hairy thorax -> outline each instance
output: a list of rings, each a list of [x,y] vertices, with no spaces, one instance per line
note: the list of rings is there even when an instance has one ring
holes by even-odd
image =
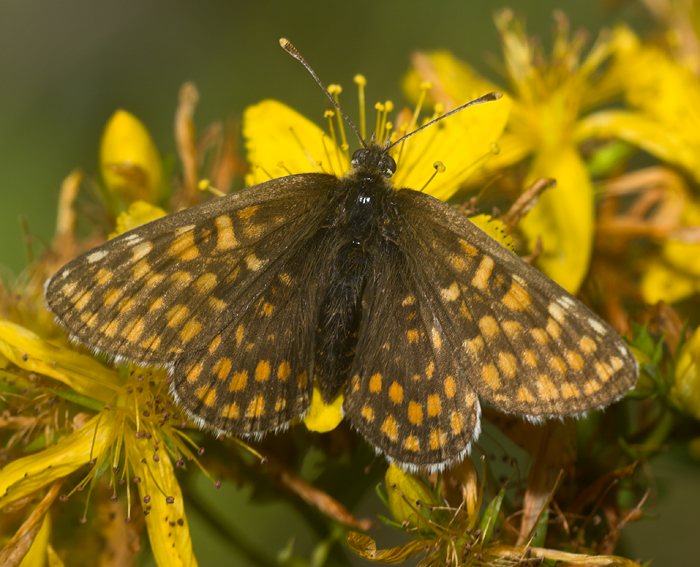
[[[318,314],[315,345],[314,376],[324,400],[329,401],[336,397],[350,376],[362,311],[362,298],[366,283],[371,276],[371,267],[376,265],[372,258],[381,257],[392,244],[393,236],[388,230],[394,207],[393,200],[394,190],[384,176],[358,168],[343,181],[334,195],[329,196],[335,205],[318,237],[326,240],[324,248],[333,250],[333,261],[329,263],[323,300]]]

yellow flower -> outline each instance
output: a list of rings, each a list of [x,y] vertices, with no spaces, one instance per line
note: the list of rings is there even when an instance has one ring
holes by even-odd
[[[162,209],[142,200],[131,202],[127,211],[123,212],[117,217],[115,231],[108,236],[113,238],[146,223],[153,221],[166,215],[165,211]]]
[[[700,182],[700,80],[689,68],[674,60],[659,48],[642,44],[630,29],[620,27],[615,31],[611,43],[614,54],[613,63],[608,78],[608,83],[617,83],[622,91],[630,109],[604,111],[588,117],[581,125],[579,133],[582,137],[613,137],[627,141],[663,161],[683,169]],[[684,237],[672,235],[664,242],[661,257],[650,262],[643,276],[641,287],[643,297],[649,304],[659,301],[676,302],[700,291],[700,247],[697,229],[700,224],[700,206],[686,197],[680,225],[695,232]]]
[[[624,27],[618,27],[611,40],[611,48],[614,54],[613,62],[606,81],[622,91],[631,110],[608,110],[588,117],[580,126],[579,136],[588,138],[593,136],[619,138],[639,147],[663,161],[681,167],[693,176],[696,181],[700,181],[700,85],[700,79],[688,68],[671,58],[659,48],[642,44],[632,31]]]
[[[700,225],[700,204],[687,200],[683,205],[680,221],[681,229],[664,241],[660,256],[651,260],[644,271],[640,287],[642,296],[647,303],[654,304],[661,300],[670,303],[685,299],[696,293],[700,293]],[[683,239],[684,232],[688,232],[691,238]]]
[[[158,565],[195,565],[182,496],[172,463],[173,458],[195,459],[188,439],[179,429],[179,412],[170,403],[167,391],[165,371],[148,370],[125,367],[111,368],[66,346],[51,343],[24,328],[7,321],[0,321],[0,363],[5,369],[3,375],[23,382],[27,388],[45,389],[62,399],[73,402],[87,411],[73,417],[74,430],[56,429],[46,437],[46,447],[36,452],[16,458],[0,470],[0,509],[29,496],[87,465],[90,469],[79,486],[90,485],[106,474],[115,492],[120,481],[125,481],[130,514],[132,501],[131,486],[135,482],[155,559]],[[46,415],[46,431],[57,421]]]
[[[162,195],[163,184],[161,159],[153,141],[145,127],[136,117],[124,110],[118,110],[110,118],[103,133],[100,150],[100,166],[105,185],[109,191],[120,196],[127,202],[140,199],[150,202],[158,202]]]
[[[558,31],[551,59],[545,66],[541,55],[509,12],[502,12],[496,20],[502,36],[506,69],[511,85],[512,110],[505,133],[498,142],[500,153],[488,163],[491,169],[508,166],[529,157],[531,161],[525,185],[543,177],[556,179],[557,186],[540,196],[538,203],[520,224],[532,250],[540,240],[543,248],[537,262],[540,268],[569,291],[576,292],[587,272],[592,250],[594,218],[594,201],[593,186],[578,148],[581,138],[578,134],[578,124],[585,111],[609,95],[609,91],[594,84],[592,77],[608,54],[608,45],[599,41],[584,59],[580,57],[581,43],[577,38],[569,39],[567,27],[562,23]],[[419,78],[433,80],[439,87],[434,90],[447,103],[463,99],[486,82],[475,71],[446,52],[417,55],[414,69],[406,79],[406,88],[415,95],[415,88]]]
[[[391,152],[397,163],[397,170],[391,182],[397,187],[420,189],[435,175],[425,189],[427,193],[444,200],[453,195],[468,178],[494,154],[494,145],[504,128],[510,106],[507,98],[472,107],[449,118],[433,128],[409,138]],[[342,176],[350,170],[350,152],[344,125],[333,110],[326,112],[329,134],[281,102],[266,100],[247,108],[244,114],[243,130],[251,170],[246,180],[248,184],[256,184],[279,176],[308,172],[324,172]],[[388,101],[376,105],[375,137],[379,144],[413,130],[425,120],[421,117],[422,103],[418,104],[413,112],[406,111],[399,113],[395,123],[390,120],[394,104]],[[364,77],[356,77],[362,100],[364,96]],[[341,92],[338,86],[330,86],[328,91]],[[366,127],[360,123],[361,131],[366,132]]]
[[[309,410],[304,418],[304,423],[308,430],[322,433],[330,431],[336,428],[342,420],[342,406],[344,397],[341,393],[335,400],[327,404],[323,400],[318,386],[314,385],[312,394],[312,398]]]
[[[387,505],[396,521],[405,525],[421,529],[425,529],[428,524],[433,507],[441,506],[442,504],[433,491],[418,478],[411,474],[403,471],[394,465],[390,465],[385,474],[385,487],[387,494]]]
[[[700,327],[683,346],[676,365],[674,381],[670,394],[672,398],[682,410],[700,420]]]

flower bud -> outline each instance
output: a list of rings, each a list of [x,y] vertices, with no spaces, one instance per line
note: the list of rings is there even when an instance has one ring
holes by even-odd
[[[133,115],[123,110],[117,110],[109,120],[102,135],[100,154],[100,164],[102,176],[107,190],[120,196],[128,202],[140,199],[150,202],[156,202],[160,199],[162,182],[162,169],[160,157],[153,141],[143,124]]]

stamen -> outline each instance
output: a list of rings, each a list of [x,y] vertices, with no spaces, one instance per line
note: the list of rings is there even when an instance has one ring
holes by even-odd
[[[428,92],[432,89],[432,84],[427,81],[423,81],[420,85],[420,92],[419,97],[417,102],[409,125],[406,131],[411,131],[416,128],[420,114]]]
[[[434,112],[432,116],[429,120],[426,121],[426,123],[432,120],[434,120],[443,115],[445,111],[445,108],[443,104],[438,102],[434,106]]]
[[[382,144],[385,140],[385,136],[384,138],[386,124],[389,113],[393,111],[394,107],[393,102],[388,99],[382,106],[382,110],[380,123],[378,128],[377,133],[378,138],[377,143]]]
[[[314,161],[313,156],[310,154],[293,128],[289,128],[290,133],[295,140],[297,144],[304,154],[307,159],[309,163],[312,167],[316,168],[317,172],[321,170],[318,165],[318,163]]]
[[[384,105],[378,101],[374,106],[374,108],[376,111],[376,120],[374,134],[375,141],[378,142],[377,138],[379,134],[380,130],[381,120],[384,109]]]
[[[287,173],[289,175],[293,175],[293,174],[285,164],[282,160],[277,163],[277,167],[281,169]]]
[[[406,140],[402,141],[400,145],[402,152],[401,156],[405,156],[404,159],[400,174],[404,179],[410,176],[420,164],[422,161],[414,156],[417,151],[421,151],[427,155],[434,154],[433,145],[438,138],[443,135],[440,129],[436,128],[424,135],[425,144],[419,147],[415,145],[405,144]]]
[[[500,147],[495,143],[490,145],[489,150],[480,156],[476,158],[473,162],[465,164],[454,176],[454,178],[460,178],[464,179],[473,175],[475,171],[482,167],[489,158],[500,153]],[[481,195],[487,186],[485,186],[480,194]]]
[[[356,74],[353,80],[358,87],[358,100],[360,120],[360,133],[363,139],[366,139],[366,107],[365,94],[366,78],[360,74]]]
[[[434,171],[426,182],[421,188],[420,191],[424,191],[433,180],[439,173],[443,173],[446,169],[445,165],[441,161],[437,161],[433,163]]]
[[[397,138],[398,139],[404,136],[408,133],[416,129],[418,122],[427,94],[432,88],[432,84],[428,81],[423,81],[420,85],[420,92],[419,97],[410,120],[407,124],[403,124],[401,129]],[[398,155],[396,159],[397,164],[401,162],[401,160],[405,146],[406,140],[403,140],[399,147]]]
[[[205,178],[199,181],[197,186],[200,191],[204,192],[208,192],[212,194],[217,197],[221,197],[226,194],[219,190],[210,183],[210,180]]]
[[[334,173],[334,168],[332,158],[327,143],[326,144],[327,136],[323,133],[321,140],[323,145],[324,153],[328,162],[330,169],[331,170],[325,173]]]
[[[385,125],[383,136],[383,140],[387,140],[386,141],[390,140],[393,127],[393,123],[391,121],[387,121]]]
[[[347,140],[346,133],[344,127],[344,123],[342,117],[339,113],[336,113],[336,116],[338,124],[338,131],[340,135],[340,139],[341,141],[339,145],[342,150],[346,153],[349,146]],[[339,108],[340,104],[339,96],[342,92],[342,87],[337,84],[331,84],[328,88],[330,93],[333,97]]]
[[[265,176],[266,175],[270,180],[274,179],[274,178],[269,171],[267,171],[265,167],[259,164],[253,164],[253,167],[255,167],[261,170]]]
[[[340,170],[342,166],[342,160],[340,154],[342,150],[339,143],[334,124],[334,118],[337,114],[332,110],[327,110],[324,114],[328,121],[329,133],[335,149],[335,156],[338,166],[338,170]],[[330,162],[331,172],[334,171],[335,168],[332,162]]]

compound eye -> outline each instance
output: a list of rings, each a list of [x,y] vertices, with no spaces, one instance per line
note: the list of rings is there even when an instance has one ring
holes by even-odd
[[[353,153],[351,160],[351,165],[354,167],[358,167],[366,161],[368,152],[365,148],[360,148]]]
[[[379,164],[379,168],[382,173],[384,177],[389,178],[393,176],[396,170],[396,162],[390,155],[384,154],[381,159]]]

